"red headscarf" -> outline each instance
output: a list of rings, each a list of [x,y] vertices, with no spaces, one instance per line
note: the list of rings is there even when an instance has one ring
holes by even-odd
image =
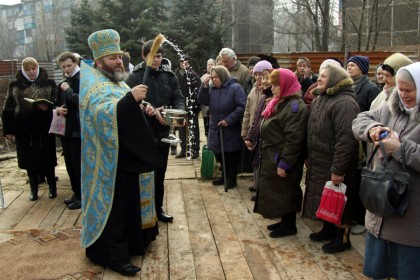
[[[275,96],[270,102],[265,109],[262,114],[266,119],[272,115],[274,111],[275,106],[277,105],[281,98],[292,95],[293,94],[297,92],[301,89],[301,86],[297,79],[296,75],[290,70],[283,68],[278,68],[280,69],[275,69],[280,72],[279,73],[280,89],[280,96]]]

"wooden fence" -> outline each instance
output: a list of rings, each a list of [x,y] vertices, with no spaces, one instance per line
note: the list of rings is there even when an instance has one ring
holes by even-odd
[[[296,62],[299,57],[305,57],[309,59],[311,63],[311,68],[313,72],[318,73],[319,67],[322,62],[327,59],[333,57],[339,59],[344,63],[349,57],[356,55],[361,55],[369,57],[370,62],[369,77],[373,78],[375,74],[376,66],[381,63],[389,56],[395,52],[376,51],[374,52],[307,52],[296,52],[280,54],[273,53],[268,55],[275,57],[279,63],[281,67],[291,69],[289,70],[296,71]],[[237,54],[238,59],[244,64],[246,65],[249,58],[258,54],[245,53],[247,54]],[[401,53],[403,53],[415,62],[418,61],[419,53],[415,51],[406,51]]]
[[[0,61],[0,79],[8,79],[12,80],[15,79],[16,72],[21,69],[21,65],[22,61],[14,60],[3,60],[5,61]],[[63,76],[62,70],[57,68],[57,67],[54,63],[50,62],[43,62],[38,61],[40,67],[46,69],[48,73],[49,78],[53,79],[57,82],[62,81],[60,80],[64,77]]]

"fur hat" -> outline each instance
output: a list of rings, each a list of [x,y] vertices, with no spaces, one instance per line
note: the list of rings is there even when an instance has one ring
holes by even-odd
[[[272,67],[271,63],[265,60],[262,60],[257,63],[256,64],[253,69],[253,73],[261,73],[265,70],[272,69]]]
[[[118,32],[112,29],[105,29],[107,30],[102,30],[92,33],[88,38],[88,44],[92,51],[94,60],[96,60],[102,57],[107,56],[113,54],[123,54],[120,48],[120,36]]]
[[[369,70],[369,58],[365,56],[355,55],[357,56],[353,56],[348,59],[347,64],[350,62],[354,62],[360,69],[361,70],[363,75],[367,75]]]
[[[323,69],[324,69],[326,65],[331,64],[333,64],[337,66],[342,67],[342,66],[339,61],[338,61],[334,59],[329,58],[329,59],[324,60],[321,64],[319,68],[319,72]]]
[[[180,62],[187,61],[191,64],[192,60],[190,56],[188,55],[182,55],[180,61]]]
[[[253,56],[249,58],[247,64],[247,66],[248,68],[256,65],[261,59],[259,57]]]
[[[281,68],[280,67],[280,66],[278,62],[277,58],[274,57],[274,56],[263,54],[259,54],[257,55],[261,60],[265,60],[271,63],[273,69]]]
[[[322,69],[324,70],[328,70],[328,76],[327,89],[332,87],[339,83],[342,80],[350,78],[350,77],[347,71],[343,68],[339,66],[332,64],[328,64]]]
[[[400,68],[409,65],[413,63],[413,61],[403,54],[399,53],[395,53],[388,57],[384,62],[382,68],[383,69],[389,72],[394,76],[398,71]]]

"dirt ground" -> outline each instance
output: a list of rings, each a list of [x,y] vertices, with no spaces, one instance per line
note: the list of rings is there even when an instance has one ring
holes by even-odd
[[[16,155],[14,147],[10,147],[10,151],[6,148],[0,149],[0,178],[3,191],[10,190],[18,190],[22,191],[29,188],[28,179],[27,175],[26,170],[20,169],[18,166]],[[64,160],[61,154],[61,148],[57,148],[57,160],[60,165]],[[42,184],[41,183],[40,188],[44,185],[46,186],[46,184]]]
[[[8,190],[23,190],[30,187],[27,183],[28,178],[25,170],[19,169],[17,165],[17,158],[16,157],[0,161],[0,178],[3,190],[3,191]]]

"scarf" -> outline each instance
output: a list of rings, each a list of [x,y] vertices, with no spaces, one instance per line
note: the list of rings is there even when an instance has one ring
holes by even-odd
[[[279,83],[280,89],[280,95],[273,98],[262,113],[265,119],[269,118],[275,111],[275,107],[279,102],[282,98],[292,95],[297,92],[301,89],[301,85],[299,83],[295,74],[291,71],[287,69],[283,68],[278,68],[280,69],[276,69],[279,71],[280,85]]]
[[[35,79],[34,80],[30,80],[30,79],[26,73],[24,69],[22,69],[22,73],[23,75],[28,81],[33,82],[39,77],[39,72],[40,72],[39,68],[40,70],[39,65],[37,69],[37,74]]]

